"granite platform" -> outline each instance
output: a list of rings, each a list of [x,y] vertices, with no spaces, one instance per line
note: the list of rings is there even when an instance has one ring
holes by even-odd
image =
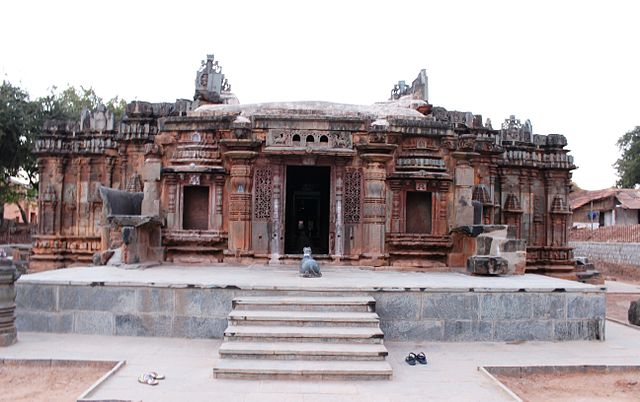
[[[577,340],[604,340],[605,304],[605,288],[533,274],[505,277],[482,277],[456,273],[442,273],[379,271],[349,267],[326,267],[321,278],[300,278],[296,266],[239,266],[221,265],[211,266],[162,265],[143,269],[127,269],[112,267],[90,267],[70,268],[25,275],[17,283],[17,325],[19,331],[112,335],[199,338],[221,338],[227,325],[227,319],[234,297],[283,295],[300,296],[370,296],[374,298],[386,341],[516,341],[531,340],[554,341]]]

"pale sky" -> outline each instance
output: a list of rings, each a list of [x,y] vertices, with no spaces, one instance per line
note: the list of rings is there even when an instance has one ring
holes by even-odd
[[[495,128],[512,113],[522,120],[531,119],[535,134],[560,133],[566,135],[578,169],[574,171],[574,179],[582,188],[595,189],[612,186],[616,179],[612,165],[619,155],[615,143],[620,136],[640,124],[640,54],[639,1],[392,1],[188,1],[45,1],[23,0],[1,2],[0,47],[0,74],[5,79],[28,90],[33,97],[45,94],[50,86],[91,86],[105,99],[118,95],[128,100],[167,101],[193,97],[195,73],[208,52],[214,54],[241,103],[306,100],[367,104],[386,100],[394,83],[400,80],[412,81],[423,67],[428,71],[430,103],[452,110],[469,111],[491,119]]]

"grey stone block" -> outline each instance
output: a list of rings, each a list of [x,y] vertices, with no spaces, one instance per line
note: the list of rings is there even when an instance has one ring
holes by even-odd
[[[448,320],[444,322],[444,341],[459,341],[466,342],[489,341],[493,340],[493,322],[483,321],[461,320]]]
[[[201,316],[221,318],[226,318],[231,309],[234,295],[233,291],[222,289],[175,289],[175,314],[179,316]]]
[[[136,312],[143,312],[164,313],[170,315],[173,313],[174,307],[174,289],[148,288],[141,288],[136,290]]]
[[[57,295],[57,287],[52,285],[17,284],[16,287],[17,292],[16,297],[16,304],[18,308],[23,309],[45,311],[56,311],[57,305],[56,301]]]
[[[606,309],[604,293],[596,295],[580,293],[567,294],[567,318],[572,319],[576,319],[585,318],[589,319],[598,318],[604,318]]]
[[[84,310],[95,311],[126,312],[134,312],[136,307],[135,300],[135,291],[131,288],[113,288],[101,286],[88,287],[86,286],[61,286],[59,289],[59,305],[61,310]]]
[[[480,294],[480,320],[518,320],[531,319],[532,315],[531,295],[524,293],[493,293],[489,294]]]
[[[74,313],[74,332],[84,334],[107,335],[114,335],[114,317],[112,313],[99,311],[78,311]]]
[[[115,315],[115,331],[116,335],[125,336],[153,336],[166,337],[171,336],[172,328],[172,320],[170,316],[163,315],[145,314],[137,315],[129,314]]]
[[[387,318],[395,320],[404,319],[412,319],[416,320],[420,317],[421,311],[421,301],[422,295],[418,292],[389,292],[387,293],[375,294],[374,297],[376,301],[376,311],[381,318],[383,320]]]
[[[531,302],[533,313],[533,319],[566,319],[566,295],[562,294],[548,294],[539,293],[535,294],[531,294]]]
[[[444,326],[443,321],[437,320],[423,320],[419,321],[411,320],[381,320],[381,328],[384,333],[385,340],[400,341],[443,341]]]
[[[553,324],[552,320],[529,320],[525,321],[496,321],[494,329],[494,341],[517,341],[530,340],[545,341],[554,339]]]
[[[604,340],[604,319],[586,319],[588,320],[566,321],[560,321],[555,323],[554,330],[554,339],[559,341],[578,340]]]
[[[172,336],[176,337],[195,338],[222,338],[227,325],[227,320],[221,318],[189,317],[179,316],[174,318],[173,323],[173,329]]]
[[[463,294],[447,293],[443,294],[433,293],[426,293],[422,295],[423,300],[421,317],[429,319],[464,320],[479,320],[479,302],[477,294]]]
[[[19,331],[47,332],[62,333],[68,333],[73,332],[73,313],[49,313],[20,310],[16,314],[16,326]]]

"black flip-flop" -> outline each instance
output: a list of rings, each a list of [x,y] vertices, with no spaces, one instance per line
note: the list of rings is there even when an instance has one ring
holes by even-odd
[[[416,356],[414,353],[410,353],[406,356],[405,361],[406,363],[412,366],[414,366],[416,363]]]
[[[420,353],[416,355],[416,360],[421,364],[425,365],[427,364],[427,360],[425,354],[422,352],[420,352]]]

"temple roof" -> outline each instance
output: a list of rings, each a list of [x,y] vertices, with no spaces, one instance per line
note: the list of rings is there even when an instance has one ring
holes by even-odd
[[[379,119],[388,117],[416,119],[427,119],[427,117],[415,109],[419,106],[426,105],[426,102],[418,100],[400,99],[401,100],[378,103],[371,105],[359,105],[314,101],[282,102],[275,102],[251,104],[210,104],[201,106],[188,115],[195,116],[206,116],[241,115],[247,117],[255,115],[287,115],[329,117],[351,117],[367,119]]]

